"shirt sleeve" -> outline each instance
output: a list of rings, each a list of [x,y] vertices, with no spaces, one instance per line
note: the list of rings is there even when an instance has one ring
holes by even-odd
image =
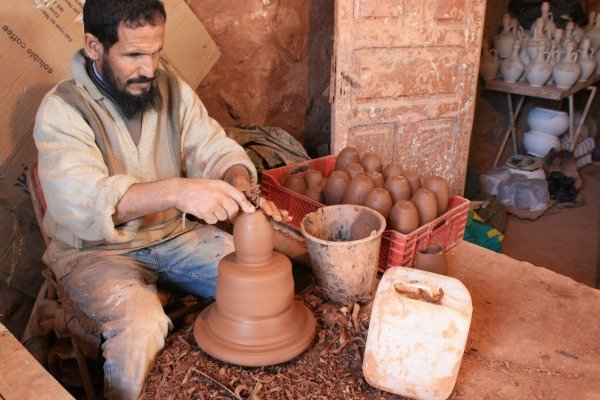
[[[34,137],[38,153],[38,170],[47,206],[46,215],[44,219],[44,230],[50,236],[75,247],[78,239],[89,241],[106,241],[110,243],[122,243],[130,241],[134,236],[137,228],[135,219],[131,224],[125,224],[116,228],[112,220],[116,205],[131,185],[139,181],[135,177],[124,175],[110,176],[101,153],[94,140],[94,133],[79,113],[50,91],[43,100],[38,112],[34,129]]]
[[[248,171],[253,183],[257,183],[257,173],[254,165],[247,155],[244,149],[235,141],[227,137],[222,127],[213,119],[209,116],[206,109],[193,89],[180,79],[181,97],[180,117],[182,130],[182,149],[185,161],[187,176],[208,179],[222,179],[227,170],[234,165],[243,165]]]

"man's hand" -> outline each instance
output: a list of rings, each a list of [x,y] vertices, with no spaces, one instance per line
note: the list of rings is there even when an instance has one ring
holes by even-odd
[[[244,166],[236,165],[228,169],[228,170],[223,179],[242,192],[250,190],[253,188],[248,172]],[[293,219],[289,214],[287,210],[279,210],[273,202],[261,197],[259,203],[259,208],[263,210],[265,214],[271,217],[275,222],[290,221]]]
[[[240,209],[247,213],[251,213],[255,211],[255,207],[251,204],[243,193],[228,183],[220,180],[194,179],[184,179],[180,190],[178,191],[175,203],[175,207],[183,212],[191,214],[203,220],[209,224],[214,224],[220,221],[224,221],[235,216]]]

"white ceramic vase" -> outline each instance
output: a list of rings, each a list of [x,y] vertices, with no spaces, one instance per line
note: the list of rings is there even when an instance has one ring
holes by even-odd
[[[552,67],[549,62],[549,58],[550,54],[544,51],[543,45],[538,46],[538,53],[536,58],[527,68],[525,72],[526,79],[530,86],[536,87],[540,87],[544,85],[549,79],[552,75]]]
[[[513,49],[512,53],[510,57],[502,61],[500,67],[502,77],[505,81],[510,83],[514,83],[520,78],[524,71],[525,67],[519,56],[519,44],[516,40],[513,45]]]
[[[554,110],[541,107],[535,107],[527,114],[527,121],[530,128],[535,131],[538,131],[555,136],[559,136],[566,132],[569,127],[569,117],[567,113],[563,111]]]
[[[570,42],[566,54],[565,59],[554,65],[552,76],[557,87],[565,89],[572,87],[579,77],[581,72],[581,68],[577,61],[579,55],[574,50],[575,44]]]
[[[541,132],[532,130],[524,134],[523,141],[523,145],[527,153],[536,156],[541,157],[545,157],[553,147],[558,152],[561,148],[560,141],[558,137]]]
[[[595,72],[597,64],[596,59],[593,57],[596,49],[590,48],[590,42],[589,38],[585,38],[582,43],[581,48],[579,51],[579,64],[581,68],[581,73],[578,81],[585,81],[589,79],[591,75]]]
[[[511,56],[513,45],[516,40],[516,37],[514,33],[514,28],[511,24],[511,19],[509,14],[503,14],[503,28],[502,32],[494,37],[494,47],[502,60]]]

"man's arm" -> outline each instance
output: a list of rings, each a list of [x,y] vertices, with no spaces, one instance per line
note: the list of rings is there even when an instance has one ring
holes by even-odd
[[[166,210],[170,208],[176,208],[183,212],[191,214],[211,224],[233,217],[240,208],[245,212],[253,212],[254,208],[241,191],[225,181],[216,180],[189,178],[173,178],[154,182],[144,183],[137,183],[131,186],[117,204],[113,216],[113,222],[118,225],[143,216]],[[233,180],[242,184],[236,173]]]

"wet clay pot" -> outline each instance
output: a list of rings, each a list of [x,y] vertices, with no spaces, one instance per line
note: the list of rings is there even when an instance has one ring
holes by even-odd
[[[323,191],[325,199],[325,204],[332,205],[340,204],[342,200],[344,194],[351,180],[348,174],[345,171],[337,170],[331,173],[327,179],[325,183]]]
[[[360,163],[361,158],[359,151],[355,148],[351,146],[346,146],[337,154],[334,170],[345,170],[347,166],[351,163]]]
[[[442,248],[436,245],[432,245],[425,248],[419,249],[415,255],[415,259],[413,264],[414,268],[443,275],[447,275],[447,260]]]
[[[420,188],[415,193],[410,200],[415,206],[419,215],[419,226],[423,226],[433,220],[437,217],[437,201],[434,192],[428,189]]]
[[[374,182],[367,174],[363,173],[358,175],[353,179],[350,182],[343,196],[342,200],[342,204],[347,204],[362,205],[365,201],[370,192],[374,189]]]
[[[314,187],[318,185],[322,182],[323,178],[323,175],[321,171],[317,170],[309,170],[305,172],[304,177],[305,182],[307,187],[310,188]]]
[[[307,187],[304,177],[304,174],[291,174],[286,177],[283,186],[293,191],[298,193],[303,194]]]
[[[423,181],[422,186],[423,188],[428,189],[435,193],[437,204],[437,210],[438,216],[443,214],[446,210],[448,205],[449,196],[449,192],[448,185],[446,179],[440,176],[431,175],[426,177]]]
[[[377,188],[381,188],[384,186],[385,180],[384,176],[380,173],[376,171],[368,171],[367,174],[371,179],[373,179],[375,187]]]
[[[353,179],[359,174],[364,173],[366,172],[363,166],[359,163],[351,163],[346,166],[345,171],[349,176],[352,180]]]
[[[272,365],[288,361],[303,352],[311,343],[315,334],[316,322],[311,312],[301,303],[294,300],[294,287],[290,260],[282,254],[273,251],[273,228],[271,220],[260,210],[250,214],[241,213],[235,221],[233,232],[235,251],[224,257],[219,263],[219,277],[216,290],[216,301],[204,310],[197,318],[194,325],[194,336],[200,348],[214,358],[234,364],[251,367]]]
[[[400,200],[394,204],[388,217],[388,228],[392,229],[404,234],[408,234],[419,227],[419,217],[418,212],[414,204],[407,200]]]
[[[415,194],[417,190],[421,188],[421,178],[419,174],[414,172],[408,171],[404,171],[403,176],[408,180],[411,191],[411,196]]]
[[[382,162],[381,158],[377,155],[372,153],[367,153],[362,157],[360,162],[361,164],[367,172],[371,171],[375,171],[381,173],[382,171]]]
[[[384,177],[385,180],[389,179],[390,177],[395,176],[402,175],[403,173],[403,169],[399,164],[389,163],[383,168],[383,172],[382,173]]]
[[[402,175],[389,177],[384,184],[384,188],[389,192],[392,197],[393,204],[401,200],[410,200],[411,196],[411,191],[409,183],[407,179]]]
[[[378,188],[376,187],[369,193],[364,203],[364,206],[369,207],[377,211],[383,215],[383,217],[387,219],[393,204],[392,203],[392,199],[388,191],[382,188]]]

